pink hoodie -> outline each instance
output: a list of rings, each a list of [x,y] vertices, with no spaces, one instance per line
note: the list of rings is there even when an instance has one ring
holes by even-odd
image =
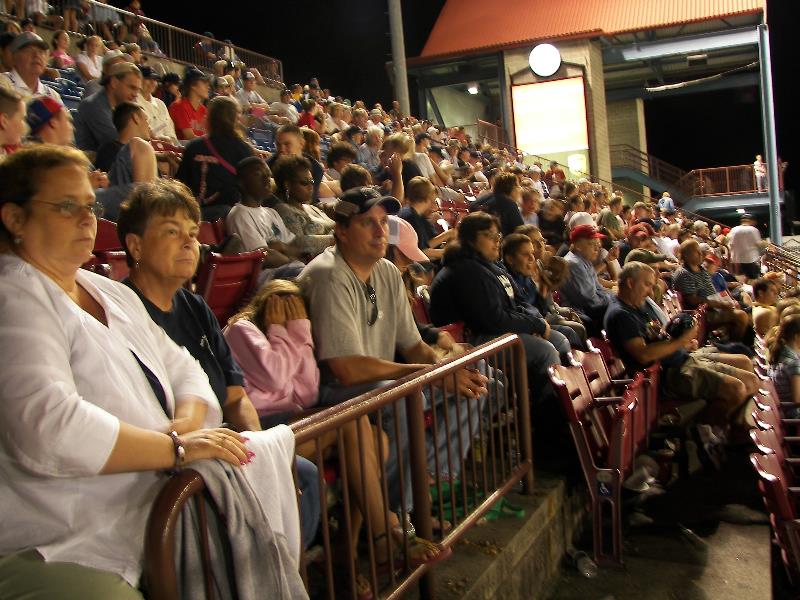
[[[241,319],[224,329],[223,333],[237,362],[244,373],[246,391],[260,416],[284,412],[297,412],[317,404],[320,376],[313,350],[310,321],[306,319],[287,321],[286,326],[270,324],[266,336],[248,319]]]

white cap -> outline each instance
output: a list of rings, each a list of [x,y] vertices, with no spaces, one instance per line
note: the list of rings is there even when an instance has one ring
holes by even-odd
[[[595,222],[593,218],[589,213],[583,212],[575,212],[571,217],[568,224],[569,229],[571,230],[578,226],[583,225],[595,225]]]

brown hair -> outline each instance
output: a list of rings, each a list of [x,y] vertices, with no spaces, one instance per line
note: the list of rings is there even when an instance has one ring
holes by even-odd
[[[265,334],[264,326],[265,315],[268,298],[276,294],[296,295],[300,296],[301,292],[296,283],[287,280],[275,279],[263,286],[243,309],[229,319],[228,324],[232,324],[241,319],[245,319],[256,325],[260,331]]]
[[[800,314],[792,314],[782,318],[774,337],[769,343],[769,355],[771,364],[777,364],[779,361],[779,356],[786,343],[800,334]]]
[[[493,191],[496,193],[500,193],[508,196],[519,183],[517,176],[512,173],[499,173],[493,183]]]
[[[236,100],[228,96],[216,96],[208,103],[207,123],[209,135],[228,137],[242,137],[238,126],[239,105]]]
[[[433,184],[426,178],[421,176],[414,176],[408,183],[405,188],[405,195],[409,202],[414,203],[418,203],[426,201],[430,193],[434,188]]]
[[[74,148],[45,144],[40,144],[24,148],[12,154],[0,163],[0,206],[10,202],[22,207],[27,213],[31,199],[39,192],[37,182],[44,180],[47,172],[56,168],[73,165],[86,169],[88,178],[89,161],[82,152]],[[4,225],[0,225],[0,238],[9,241],[10,235]]]
[[[0,87],[0,114],[4,114],[10,116],[18,110],[22,101],[22,96],[15,91]]]
[[[532,244],[531,239],[525,234],[516,232],[509,235],[503,240],[502,249],[502,257],[513,256],[518,252],[519,248],[525,244]]]
[[[372,177],[369,171],[364,167],[358,164],[348,164],[342,171],[340,181],[340,185],[342,193],[354,188],[368,186],[372,186]]]
[[[201,217],[199,205],[187,186],[176,180],[160,179],[153,183],[142,183],[137,185],[127,199],[120,207],[117,228],[118,236],[126,253],[127,264],[132,267],[135,263],[126,244],[126,236],[130,233],[143,236],[148,225],[149,219],[154,216],[170,216],[182,211],[196,223],[200,223]]]

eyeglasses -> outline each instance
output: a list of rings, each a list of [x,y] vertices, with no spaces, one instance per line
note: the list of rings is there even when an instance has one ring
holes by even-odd
[[[480,231],[479,234],[490,239],[494,241],[500,241],[504,238],[503,237],[502,233],[492,233],[489,231]]]
[[[379,314],[377,303],[377,297],[375,289],[369,284],[365,284],[365,293],[367,298],[372,305],[372,311],[370,317],[367,322],[368,326],[373,326],[376,322],[378,318]]]
[[[54,202],[50,202],[39,200],[33,200],[31,201],[52,206],[65,218],[76,218],[85,210],[92,214],[96,218],[100,218],[104,213],[104,207],[102,203],[98,201],[84,205],[72,201]]]
[[[314,182],[313,178],[308,178],[306,179],[301,179],[295,180],[295,183],[305,186],[309,186],[314,184]]]

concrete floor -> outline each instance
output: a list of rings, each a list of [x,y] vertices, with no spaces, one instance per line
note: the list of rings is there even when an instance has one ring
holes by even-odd
[[[656,523],[646,527],[628,529],[625,534],[625,563],[623,567],[600,569],[596,578],[588,579],[581,576],[573,566],[565,564],[549,600],[765,600],[772,598],[771,583],[769,529],[767,525],[739,525],[719,521],[718,510],[726,504],[738,503],[761,510],[762,506],[752,469],[747,461],[747,448],[731,453],[721,471],[710,474],[699,473],[669,489],[668,494],[650,500],[642,508]],[[591,546],[590,538],[584,537],[579,546],[585,549]],[[689,529],[692,533],[681,532],[679,524]]]

